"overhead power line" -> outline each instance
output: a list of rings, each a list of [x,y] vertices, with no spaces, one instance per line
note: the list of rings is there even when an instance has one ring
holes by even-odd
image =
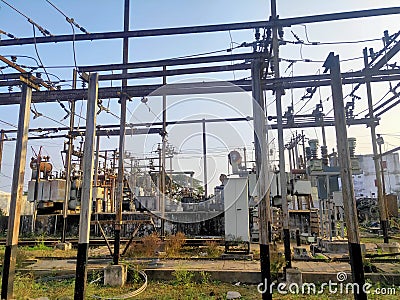
[[[74,26],[84,33],[89,34],[90,34],[85,28],[81,26],[77,23],[75,22],[74,18],[70,18],[60,9],[50,1],[48,0],[45,1],[47,2],[61,14],[65,17],[67,22]]]
[[[27,19],[28,22],[30,23],[35,27],[41,32],[43,36],[53,36],[49,31],[41,26],[35,22],[30,18],[26,15],[20,11],[15,7],[4,0],[0,0],[12,9],[22,16]]]

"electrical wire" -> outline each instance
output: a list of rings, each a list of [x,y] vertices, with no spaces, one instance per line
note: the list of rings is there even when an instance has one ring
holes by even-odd
[[[324,60],[316,60],[307,58],[297,59],[280,58],[281,61],[285,61],[290,63],[292,62],[296,63],[297,62],[314,63],[323,63],[326,61]],[[344,62],[356,60],[360,59],[364,59],[363,58],[362,56],[358,57],[355,57],[343,59],[340,60],[340,62]]]
[[[33,27],[34,45],[35,51],[38,59],[43,68],[44,71],[48,79],[49,85],[53,86],[53,83],[51,82],[49,74],[44,66],[44,65],[40,57],[37,46],[36,39],[36,29],[34,25]],[[70,114],[70,112],[60,100],[56,99],[56,100],[63,109],[67,114],[63,119],[66,119]],[[62,124],[61,122],[60,124]]]
[[[47,2],[61,14],[66,18],[66,21],[72,25],[73,25],[81,31],[86,34],[90,34],[86,29],[78,24],[74,19],[75,18],[69,18],[64,12],[51,2],[48,0],[45,1]]]
[[[15,7],[4,0],[0,0],[0,1],[4,3],[12,9],[22,16],[27,19],[28,22],[32,24],[36,29],[37,27],[39,31],[45,36],[53,36],[49,31],[41,26],[35,22],[30,18],[26,15],[20,11]]]
[[[44,65],[40,57],[37,46],[36,39],[36,28],[33,24],[33,32],[34,42],[34,46],[36,54],[41,66],[42,66],[45,73],[48,79],[49,84],[51,85],[51,81],[46,69],[44,66]]]
[[[379,41],[382,39],[378,38],[376,38],[372,39],[359,40],[351,41],[347,41],[327,42],[317,42],[307,43],[301,40],[292,41],[286,40],[279,40],[282,42],[290,44],[297,44],[307,46],[313,46],[330,45],[349,44],[354,44],[365,43],[370,42]]]
[[[74,25],[82,31],[88,34],[88,33],[84,28],[80,26],[75,22],[73,18],[70,18],[56,6],[51,2],[48,0],[45,1],[48,3],[54,8],[61,14],[65,17],[66,21],[70,24],[73,34],[72,43],[73,55],[74,65],[77,70],[76,48],[75,50],[75,30]]]
[[[6,121],[0,119],[0,122],[9,126],[16,128],[19,128],[17,126]]]

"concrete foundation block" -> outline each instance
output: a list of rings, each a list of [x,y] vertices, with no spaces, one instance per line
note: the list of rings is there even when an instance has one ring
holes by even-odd
[[[127,280],[127,266],[125,265],[111,265],[104,268],[104,285],[114,286],[118,286],[123,287]]]
[[[290,286],[290,284],[295,284],[298,286],[302,286],[303,282],[302,275],[301,271],[295,268],[289,268],[287,269],[286,270],[286,280],[287,286]]]
[[[72,248],[72,243],[66,242],[64,243],[60,243],[56,244],[55,248],[56,246],[56,249],[64,250],[62,251],[71,250]]]
[[[396,242],[392,243],[382,243],[377,245],[382,251],[384,253],[399,253],[400,251],[400,244]]]

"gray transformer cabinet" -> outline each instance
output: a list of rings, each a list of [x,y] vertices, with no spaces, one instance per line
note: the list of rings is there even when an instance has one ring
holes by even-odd
[[[240,177],[237,175],[233,175],[226,178],[224,182],[224,206],[225,216],[224,220],[225,224],[225,253],[240,252],[249,253],[250,243],[249,214],[248,196],[249,192],[248,187],[248,177]]]

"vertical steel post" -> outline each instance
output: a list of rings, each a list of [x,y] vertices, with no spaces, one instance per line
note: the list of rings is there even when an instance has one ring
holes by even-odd
[[[95,153],[94,172],[94,179],[93,181],[96,188],[96,193],[93,198],[93,202],[95,205],[95,222],[96,220],[95,229],[95,234],[97,237],[98,233],[99,225],[97,221],[98,221],[99,212],[101,212],[102,208],[99,210],[99,208],[97,204],[97,195],[98,179],[99,159],[100,139],[100,135],[96,135],[96,148]]]
[[[88,95],[86,121],[86,127],[84,147],[83,168],[83,176],[81,200],[81,206],[79,226],[79,237],[77,255],[75,288],[74,295],[74,300],[81,300],[85,299],[87,272],[87,266],[89,242],[92,204],[94,159],[93,159],[96,130],[96,112],[98,97],[98,73],[92,73],[89,78]]]
[[[208,195],[208,186],[207,179],[208,181],[207,174],[207,153],[206,134],[206,122],[204,118],[202,121],[202,134],[203,152],[203,163],[204,173],[203,177],[204,183],[204,199],[206,199]]]
[[[365,71],[365,80],[367,93],[369,117],[370,119],[369,126],[370,126],[372,146],[373,154],[374,166],[376,177],[376,181],[378,202],[380,217],[381,228],[383,232],[384,243],[389,243],[388,226],[389,228],[388,219],[388,214],[386,205],[385,200],[385,195],[383,189],[381,177],[381,170],[379,165],[377,144],[376,133],[376,124],[374,120],[374,115],[372,99],[371,78],[369,69],[368,58],[368,52],[367,48],[364,48],[363,51]]]
[[[277,124],[278,137],[279,159],[280,188],[282,200],[283,235],[285,259],[286,263],[286,268],[291,268],[291,256],[290,243],[289,220],[287,193],[287,182],[285,170],[284,140],[283,135],[282,105],[281,100],[283,90],[281,86],[277,86],[275,90],[276,102]],[[279,48],[278,27],[274,25],[272,29],[273,45],[273,56],[274,74],[276,79],[280,78],[279,63]],[[277,15],[276,0],[271,0],[271,14],[272,20],[277,20]]]
[[[16,258],[18,243],[18,238],[20,226],[20,215],[23,191],[25,170],[27,145],[30,114],[30,109],[32,90],[28,85],[24,84],[23,83],[22,88],[21,100],[19,112],[18,129],[15,153],[13,174],[12,183],[7,236],[3,267],[2,278],[1,299],[12,299],[13,295],[15,272]]]
[[[167,98],[164,93],[162,96],[162,137],[161,160],[160,172],[161,176],[161,206],[161,237],[164,238],[165,236],[165,204],[166,198],[165,200],[166,184],[166,150],[167,134],[166,130],[167,122],[167,103],[166,105]],[[166,66],[163,66],[163,73],[164,71],[163,80],[163,86],[167,85],[166,74]]]
[[[65,244],[66,238],[67,227],[68,207],[70,198],[71,182],[71,164],[73,148],[73,141],[74,139],[72,131],[74,130],[75,116],[75,100],[71,100],[70,119],[68,138],[68,146],[66,155],[65,168],[65,178],[66,182],[65,187],[65,191],[63,209],[63,224],[61,242]],[[77,71],[75,68],[73,71],[73,84],[72,88],[76,90],[77,78]]]
[[[97,186],[98,176],[99,165],[99,161],[100,143],[100,135],[97,135],[96,138],[96,143],[95,158],[94,169],[95,167],[94,174],[94,185]]]
[[[1,130],[0,133],[0,171],[1,173],[2,165],[3,149],[4,145],[5,135],[4,130]]]
[[[120,256],[120,238],[122,223],[122,205],[123,199],[124,177],[124,163],[125,141],[126,117],[126,105],[127,99],[126,95],[127,79],[122,79],[122,91],[120,99],[121,108],[120,115],[120,124],[119,147],[118,173],[117,176],[116,201],[115,213],[116,215],[114,235],[115,235],[114,244],[114,249],[113,264],[118,265]],[[125,0],[124,5],[124,32],[129,32],[129,26],[130,0]],[[128,37],[123,37],[123,64],[128,63],[128,59],[129,41]],[[123,69],[121,74],[127,74],[127,69]]]
[[[245,146],[243,149],[244,163],[244,167],[247,172],[247,150]],[[269,156],[269,153],[268,154]]]
[[[264,100],[261,84],[262,65],[263,63],[261,59],[252,60],[251,70],[252,80],[253,114],[254,121],[254,140],[256,167],[256,172],[259,201],[258,205],[259,217],[259,235],[260,253],[261,275],[262,283],[264,286],[264,292],[262,295],[262,300],[267,300],[272,299],[272,294],[269,287],[271,283],[270,258],[270,248],[269,244],[270,230],[270,213],[269,188],[267,184],[269,180],[267,152],[266,131],[266,118]]]
[[[323,65],[326,69],[325,72],[330,68],[330,74],[334,113],[337,144],[338,156],[341,174],[342,190],[348,239],[350,262],[352,273],[353,283],[357,283],[360,288],[360,293],[353,293],[356,300],[367,299],[367,295],[363,289],[365,282],[363,265],[359,234],[358,219],[354,191],[350,155],[348,145],[347,137],[346,120],[343,101],[342,81],[341,76],[339,56],[331,52]]]
[[[302,144],[303,160],[303,168],[306,169],[307,162],[306,153],[305,137],[303,129],[301,135],[302,140]]]
[[[300,168],[300,163],[298,151],[298,135],[296,130],[296,133],[294,141],[295,145],[294,143],[295,157],[296,166],[299,170]]]

